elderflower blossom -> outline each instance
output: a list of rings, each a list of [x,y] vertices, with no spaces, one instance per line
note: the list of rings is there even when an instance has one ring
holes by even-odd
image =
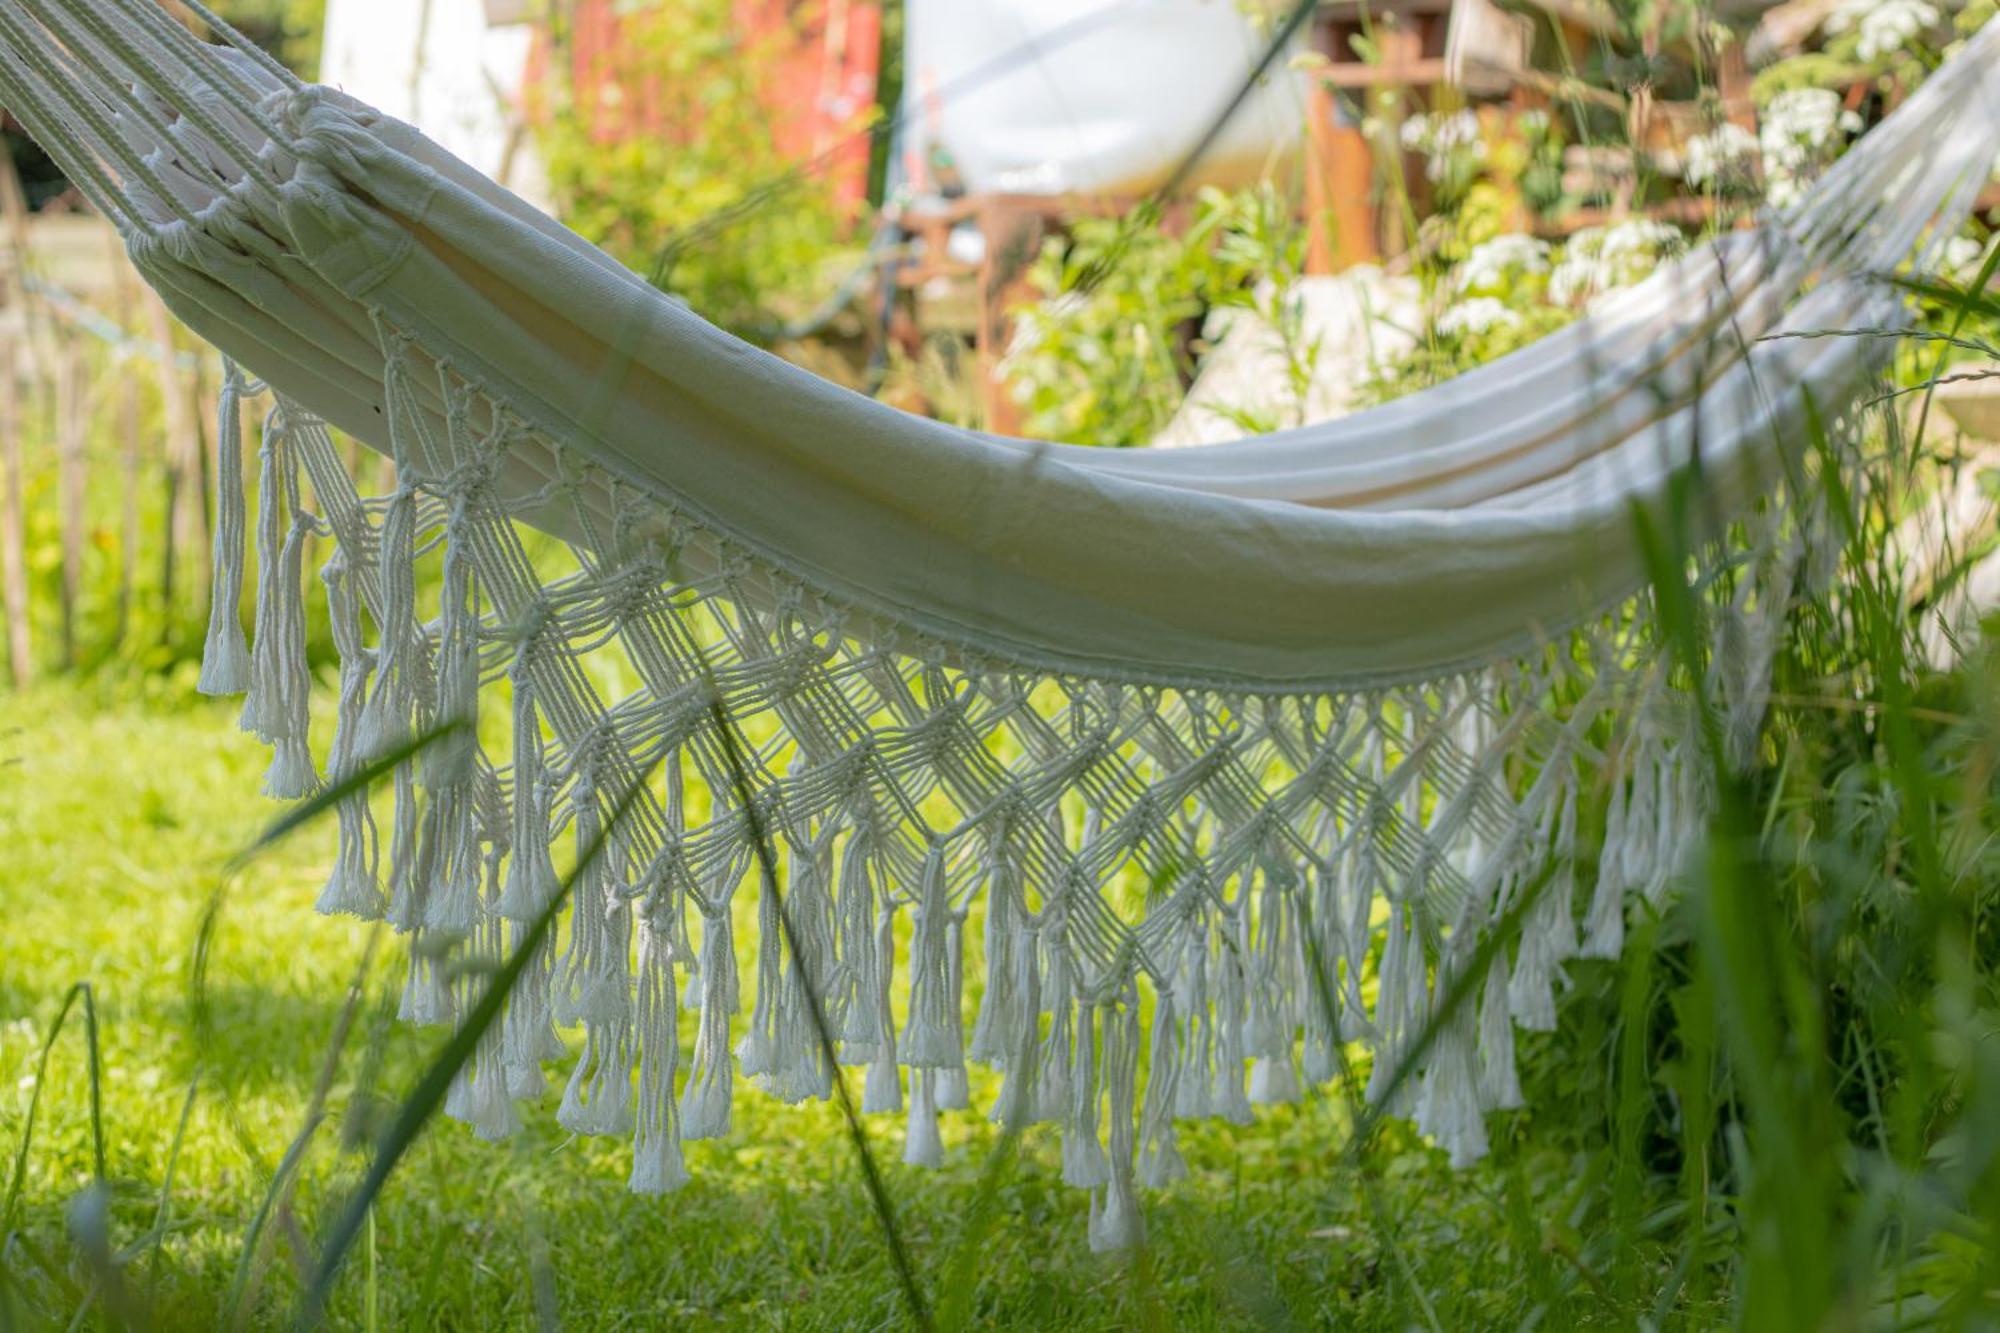
[[[1457,290],[1463,293],[1499,291],[1503,289],[1517,275],[1546,273],[1549,268],[1550,247],[1544,242],[1525,234],[1505,234],[1475,246],[1457,266],[1454,277]]]
[[[1714,182],[1719,183],[1744,176],[1754,163],[1759,151],[1758,136],[1734,122],[1724,122],[1709,133],[1696,135],[1687,140],[1684,176],[1689,185],[1702,186]]]
[[[1444,335],[1478,335],[1497,329],[1516,328],[1520,323],[1520,316],[1500,301],[1490,297],[1473,297],[1446,309],[1437,321],[1437,330]]]
[[[1571,237],[1549,280],[1549,296],[1554,303],[1568,305],[1638,281],[1651,272],[1661,257],[1677,253],[1685,243],[1681,233],[1672,225],[1647,219],[1636,219],[1606,227],[1581,229]]]
[[[1855,112],[1842,110],[1839,94],[1823,89],[1797,89],[1778,94],[1764,107],[1760,119],[1759,142],[1767,177],[1767,196],[1770,202],[1781,207],[1794,203],[1802,196],[1807,178],[1834,152],[1836,134],[1857,132],[1862,125]]]
[[[1476,115],[1467,109],[1453,113],[1420,114],[1403,121],[1399,132],[1402,146],[1425,157],[1427,178],[1435,183],[1451,173],[1455,161],[1461,160],[1474,165],[1484,162],[1487,152]]]
[[[1986,247],[1976,240],[1967,236],[1956,236],[1945,242],[1938,266],[1938,270],[1955,281],[1968,284],[1975,278],[1984,259]]]
[[[1857,32],[1856,56],[1865,63],[1873,63],[1915,44],[1917,39],[1940,22],[1941,16],[1937,8],[1925,0],[1844,0],[1827,20],[1826,31],[1837,34],[1852,30]]]

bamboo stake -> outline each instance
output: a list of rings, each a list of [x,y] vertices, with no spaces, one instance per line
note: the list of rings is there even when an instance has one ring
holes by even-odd
[[[4,479],[4,494],[0,494],[0,598],[5,601],[9,672],[17,690],[31,682],[33,665],[28,604],[23,443],[24,413],[19,379],[24,359],[32,367],[36,362],[32,312],[27,301],[26,270],[29,260],[25,197],[10,147],[0,137],[0,219],[4,219],[8,253],[0,295],[7,312],[18,318],[21,333],[18,342],[12,335],[0,343],[0,479]]]
[[[121,454],[121,498],[118,581],[113,648],[122,648],[130,634],[138,551],[141,542],[140,493],[143,447],[140,387],[138,379],[130,372],[119,375],[118,430]],[[110,247],[117,321],[122,329],[130,330],[137,301],[131,267],[114,233]]]
[[[64,340],[57,354],[55,401],[60,547],[61,663],[64,671],[73,670],[79,663],[80,606],[85,542],[85,443],[88,412],[86,397],[87,371],[82,350],[73,336]]]
[[[202,501],[199,491],[200,450],[185,382],[170,355],[159,363],[159,382],[165,421],[166,528],[162,563],[163,638],[170,636],[177,619],[174,614],[176,567],[182,552],[197,552],[201,549]],[[168,349],[174,348],[173,323],[165,304],[155,297],[146,302],[154,341]]]
[[[21,409],[18,376],[19,348],[11,338],[0,341],[0,601],[4,601],[8,659],[12,682],[18,691],[32,680],[32,657],[27,598],[23,453],[21,439]]]

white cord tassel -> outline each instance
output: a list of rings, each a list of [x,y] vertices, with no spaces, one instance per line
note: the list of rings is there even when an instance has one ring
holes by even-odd
[[[1486,1155],[1488,1144],[1477,1092],[1472,1034],[1473,1018],[1470,1006],[1462,1003],[1443,1025],[1423,1069],[1414,1117],[1420,1132],[1437,1140],[1456,1168],[1470,1165]],[[1441,966],[1438,978],[1439,999],[1449,988],[1449,971]]]
[[[756,988],[748,1030],[735,1049],[739,1067],[744,1077],[762,1081],[775,1072],[776,1029],[784,954],[784,932],[780,920],[779,890],[775,875],[760,875],[758,889],[758,947]]]
[[[1604,838],[1597,866],[1597,880],[1584,927],[1584,939],[1579,952],[1586,959],[1616,960],[1622,950],[1624,935],[1624,853],[1626,818],[1626,784],[1623,780],[1612,783],[1606,819]]]
[[[335,732],[327,766],[327,781],[336,785],[352,781],[363,766],[356,749],[361,709],[365,699],[370,656],[362,642],[358,598],[344,555],[337,552],[321,570],[326,589],[333,636],[341,659],[340,689]],[[338,835],[334,867],[315,905],[324,914],[349,914],[372,920],[382,916],[384,900],[377,874],[376,830],[366,791],[357,789],[342,799],[337,805]]]
[[[542,1064],[565,1057],[568,1050],[555,1031],[550,1013],[554,963],[554,938],[552,932],[544,935],[510,993],[504,1020],[503,1062],[507,1075],[510,1095],[518,1100],[538,1099],[546,1090]],[[519,947],[529,927],[510,922],[507,933],[512,947]]]
[[[213,696],[242,694],[249,688],[251,679],[249,649],[241,619],[241,604],[246,558],[247,504],[243,477],[241,403],[245,390],[244,378],[233,362],[225,359],[223,379],[218,402],[217,488],[211,597],[198,691]]]
[[[1565,782],[1547,852],[1548,878],[1525,923],[1508,993],[1510,1011],[1518,1025],[1530,1031],[1547,1031],[1555,1029],[1554,980],[1561,965],[1577,955],[1578,947],[1573,911],[1576,877],[1576,785],[1573,778]]]
[[[503,1025],[490,1024],[477,1041],[474,1059],[463,1066],[447,1097],[446,1111],[471,1126],[476,1136],[488,1142],[498,1142],[520,1131],[521,1122],[509,1093],[509,1080],[505,1065]],[[470,969],[458,985],[462,1005],[467,1012],[477,1000],[479,992],[502,959],[504,925],[496,918],[485,918],[473,946],[483,966]]]
[[[1183,1048],[1174,1109],[1175,1117],[1182,1119],[1206,1119],[1213,1113],[1212,1084],[1214,1022],[1211,1012],[1212,997],[1209,990],[1208,925],[1199,921],[1189,933],[1174,1006],[1187,1017],[1187,1038]]]
[[[794,878],[783,906],[791,926],[786,944],[795,951],[781,978],[772,1055],[771,1088],[786,1104],[831,1096],[833,1073],[812,1008],[816,997],[823,995],[834,970],[833,905],[826,888],[833,876],[833,831],[827,830],[816,838],[794,842]]]
[[[553,784],[545,771],[543,741],[538,717],[529,648],[524,647],[516,657],[509,676],[513,695],[513,824],[508,877],[497,910],[502,917],[525,924],[535,920],[561,888],[550,849],[550,824]]]
[[[249,686],[240,725],[273,746],[273,762],[264,782],[266,795],[287,801],[309,795],[318,784],[308,748],[310,677],[306,656],[301,582],[304,540],[310,524],[299,504],[297,464],[288,445],[289,428],[283,408],[274,406],[266,417],[260,454],[261,464],[258,531],[258,596],[256,634],[250,658]]]
[[[557,1113],[558,1123],[576,1134],[614,1136],[632,1132],[631,1045],[631,1024],[628,1018],[587,1023],[585,1051],[575,1065]]]
[[[1061,924],[1045,909],[1043,938],[1048,951],[1049,983],[1043,1008],[1052,1015],[1049,1031],[1038,1057],[1032,1122],[1060,1122],[1070,1109],[1073,1011],[1071,972],[1072,965],[1062,934]]]
[[[1479,1044],[1481,1105],[1487,1109],[1517,1109],[1523,1102],[1515,1061],[1514,1027],[1508,996],[1508,970],[1504,953],[1496,956],[1488,970],[1480,1012]]]
[[[934,1081],[937,1071],[929,1068],[910,1067],[909,1071],[910,1095],[903,1160],[907,1165],[934,1168],[943,1166],[943,1148],[938,1125]]]
[[[954,1053],[963,1052],[966,1047],[962,1006],[963,984],[963,929],[966,913],[961,910],[949,913],[946,932],[948,1038]],[[970,1085],[963,1057],[936,1072],[935,1089],[937,1105],[942,1110],[962,1110],[970,1107]]]
[[[894,1113],[903,1108],[902,1087],[890,1001],[893,978],[895,901],[885,899],[878,916],[876,931],[876,990],[873,999],[880,1034],[865,1076],[862,1109],[864,1113]]]
[[[591,764],[581,764],[572,791],[578,863],[571,888],[573,941],[564,961],[557,993],[556,1018],[561,1022],[609,1023],[628,1019],[630,1006],[629,949],[630,916],[614,893],[624,876],[623,837],[604,823],[601,794]]]
[[[911,986],[909,1015],[900,1042],[904,1063],[914,1068],[946,1068],[959,1064],[963,1048],[954,1041],[949,1007],[952,1000],[946,938],[951,915],[947,892],[943,847],[935,845],[927,852],[914,919],[910,953]]]
[[[430,939],[426,933],[419,930],[411,934],[409,973],[401,999],[398,1018],[418,1026],[442,1026],[452,1023],[455,1011],[451,994],[441,974],[439,943]]]
[[[1188,1166],[1178,1150],[1173,1110],[1182,1071],[1181,1045],[1171,992],[1157,996],[1150,1035],[1151,1065],[1140,1122],[1137,1177],[1147,1188],[1160,1189],[1188,1175]]]
[[[1040,984],[1039,949],[1034,922],[1024,920],[1016,927],[1012,953],[1014,976],[1012,1012],[1013,1029],[1007,1040],[1003,1086],[990,1114],[990,1120],[1013,1132],[1024,1130],[1033,1120],[1039,1051]]]
[[[984,926],[984,948],[987,983],[981,997],[967,1054],[969,1058],[997,1068],[1004,1068],[1011,1053],[1007,1048],[1018,1026],[1015,1011],[1016,951],[1023,945],[1022,932],[1016,918],[1021,909],[1016,900],[1019,891],[1015,868],[1008,853],[1006,830],[990,834],[985,847],[986,907]]]
[[[870,840],[865,827],[858,827],[849,837],[841,857],[836,908],[841,964],[836,992],[839,1021],[828,1020],[842,1040],[841,1061],[845,1064],[865,1064],[874,1059],[885,1032],[880,1001],[881,981],[873,884],[869,869]]]
[[[1077,1188],[1096,1189],[1108,1183],[1109,1168],[1100,1139],[1099,1038],[1093,1008],[1081,1000],[1076,1007],[1076,1026],[1069,1083],[1069,1100],[1062,1132],[1062,1177],[1065,1183]]]
[[[736,1009],[735,964],[730,943],[732,934],[726,893],[717,893],[717,907],[703,912],[702,1002],[691,1071],[680,1105],[683,1140],[723,1137],[729,1132],[731,1113],[732,1073],[729,1036],[730,1019]]]
[[[1285,954],[1297,948],[1292,902],[1297,880],[1290,866],[1274,856],[1266,860],[1261,873],[1263,891],[1254,934],[1244,954],[1252,971],[1248,998],[1249,1016],[1244,1033],[1245,1053],[1252,1058],[1249,1097],[1251,1105],[1276,1105],[1298,1100],[1300,1090],[1291,1064],[1295,1030],[1291,1022],[1294,970]],[[1243,917],[1245,935],[1251,935],[1247,893]]]
[[[1144,1226],[1133,1185],[1134,1129],[1138,1051],[1136,1004],[1128,1001],[1124,1006],[1106,1006],[1103,1012],[1104,1040],[1104,1074],[1110,1118],[1109,1170],[1103,1189],[1092,1196],[1087,1239],[1094,1253],[1128,1250],[1144,1242]]]
[[[639,1060],[636,1125],[629,1187],[636,1193],[656,1195],[674,1191],[689,1181],[682,1153],[675,1083],[679,1054],[672,950],[658,920],[642,917],[639,932],[640,963],[637,1011]]]

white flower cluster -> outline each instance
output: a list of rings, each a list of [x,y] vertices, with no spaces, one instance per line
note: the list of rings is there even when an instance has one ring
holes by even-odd
[[[1481,296],[1468,299],[1446,309],[1438,319],[1437,328],[1440,333],[1453,336],[1482,334],[1495,329],[1512,328],[1520,324],[1520,316],[1501,301],[1490,297]]]
[[[1853,30],[1858,33],[1856,55],[1864,63],[1873,63],[1913,45],[1942,19],[1938,9],[1926,0],[1843,0],[1826,22],[1826,30],[1835,34]]]
[[[1815,169],[1833,154],[1836,134],[1857,132],[1861,127],[1859,116],[1842,109],[1840,95],[1826,89],[1797,89],[1778,94],[1761,111],[1759,140],[1767,181],[1766,195],[1770,202],[1781,207],[1796,202]]]
[[[1550,246],[1529,235],[1515,233],[1498,236],[1474,247],[1455,268],[1454,279],[1457,290],[1463,293],[1491,293],[1503,290],[1516,278],[1522,275],[1546,273],[1549,269]]]
[[[1422,154],[1426,161],[1426,177],[1434,182],[1442,180],[1450,171],[1456,158],[1477,165],[1485,160],[1487,150],[1476,115],[1467,109],[1453,113],[1420,114],[1403,121],[1400,130],[1400,139],[1405,149]]]
[[[1634,219],[1607,227],[1581,229],[1568,240],[1562,259],[1550,276],[1549,295],[1554,303],[1568,305],[1638,281],[1652,271],[1662,257],[1678,253],[1685,243],[1681,233],[1672,225],[1647,219]]]
[[[1937,267],[1942,274],[1959,283],[1971,283],[1976,277],[1985,257],[1986,247],[1972,237],[1960,235],[1946,241]]]
[[[1734,122],[1724,122],[1709,133],[1692,136],[1686,143],[1684,178],[1690,185],[1701,186],[1745,177],[1753,168],[1759,152],[1758,136]]]

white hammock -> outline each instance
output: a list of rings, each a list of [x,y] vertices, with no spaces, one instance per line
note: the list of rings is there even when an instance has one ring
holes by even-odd
[[[1516,947],[1502,949],[1401,1085],[1396,1104],[1462,1162],[1484,1151],[1483,1111],[1518,1104],[1512,1032],[1551,1027],[1561,965],[1618,953],[1628,897],[1659,895],[1705,814],[1700,762],[1650,617],[1634,516],[1697,458],[1715,525],[1705,588],[1718,691],[1740,744],[1756,734],[1767,667],[1794,588],[1828,563],[1798,484],[1804,393],[1833,412],[1880,363],[1886,339],[1766,335],[1897,326],[1903,307],[1880,276],[1939,249],[1986,180],[2000,117],[2000,25],[1978,35],[1792,210],[1689,256],[1528,351],[1375,412],[1238,444],[1148,454],[1003,440],[912,418],[832,386],[724,335],[391,118],[291,76],[245,43],[203,45],[146,0],[0,0],[0,96],[123,232],[135,263],[186,322],[277,391],[263,430],[255,650],[237,622],[245,535],[235,372],[225,386],[217,588],[203,688],[250,693],[243,722],[276,745],[271,795],[312,792],[300,579],[307,534],[337,539],[324,574],[343,668],[331,779],[424,729],[511,708],[511,754],[459,732],[399,772],[384,857],[367,804],[348,799],[324,909],[382,915],[416,935],[405,1014],[449,1023],[477,991],[451,958],[496,959],[558,892],[551,842],[606,846],[578,877],[564,947],[544,950],[455,1087],[447,1108],[492,1137],[512,1131],[565,1022],[588,1033],[558,1117],[578,1132],[634,1133],[633,1188],[662,1191],[684,1179],[679,1142],[728,1130],[733,1062],[786,1100],[828,1095],[838,1062],[867,1065],[866,1110],[909,1109],[908,1161],[939,1160],[935,1110],[965,1105],[967,1055],[1008,1071],[997,1114],[1062,1122],[1064,1179],[1092,1189],[1092,1243],[1122,1246],[1140,1233],[1133,1188],[1181,1174],[1173,1122],[1286,1099],[1335,1073],[1342,1040],[1368,1044],[1377,1096],[1492,928],[1538,887]],[[393,493],[359,496],[322,420],[395,458]],[[739,1046],[732,915],[757,912],[755,1003]],[[549,578],[530,562],[517,520],[570,542],[573,572]],[[702,1011],[686,1072],[675,1026],[680,1003]],[[965,971],[984,969],[970,1041],[960,1015]],[[760,836],[782,866],[783,898],[753,870]],[[422,563],[441,566],[437,604],[418,605]],[[983,901],[983,947],[961,939],[974,901]]]

